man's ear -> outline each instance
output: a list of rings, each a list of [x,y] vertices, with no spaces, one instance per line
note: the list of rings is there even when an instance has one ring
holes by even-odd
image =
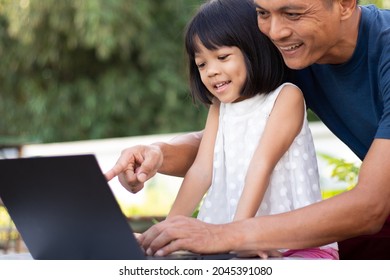
[[[338,0],[338,4],[340,9],[341,20],[345,20],[351,17],[352,15],[356,10],[358,5],[357,4],[357,0]]]

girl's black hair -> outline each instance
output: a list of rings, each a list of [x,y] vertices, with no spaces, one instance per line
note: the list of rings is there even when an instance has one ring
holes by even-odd
[[[194,101],[198,100],[206,104],[211,104],[213,96],[202,83],[198,68],[195,62],[195,55],[198,51],[197,37],[208,50],[214,50],[220,47],[226,46],[230,47],[234,46],[239,48],[244,55],[245,63],[247,70],[247,79],[240,96],[250,97],[258,94],[268,93],[277,88],[284,80],[286,67],[280,53],[268,37],[261,33],[257,24],[257,15],[253,0],[209,0],[201,6],[196,14],[187,26],[185,36],[185,45],[188,57],[191,94]]]

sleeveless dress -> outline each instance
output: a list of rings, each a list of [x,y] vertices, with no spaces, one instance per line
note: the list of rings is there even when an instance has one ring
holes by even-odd
[[[198,219],[208,223],[219,224],[231,222],[234,217],[239,199],[243,190],[245,178],[250,161],[264,131],[269,116],[276,100],[281,90],[287,83],[285,83],[269,94],[260,94],[236,103],[220,103],[220,109],[219,124],[214,151],[213,172],[212,183],[199,209]],[[271,176],[269,185],[256,215],[261,216],[281,213],[293,210],[322,200],[316,154],[312,136],[309,128],[305,109],[305,115],[301,131],[296,137],[290,147],[277,164]],[[332,247],[337,248],[337,245]]]

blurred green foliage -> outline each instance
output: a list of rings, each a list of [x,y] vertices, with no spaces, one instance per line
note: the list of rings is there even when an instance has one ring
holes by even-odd
[[[387,0],[359,0],[359,2],[361,5],[374,4],[379,7],[385,7],[387,6],[388,8],[389,1]]]
[[[325,160],[330,167],[332,168],[330,176],[331,178],[335,178],[337,181],[345,183],[345,188],[341,189],[333,190],[328,190],[325,192],[323,192],[323,197],[328,198],[346,191],[350,190],[355,187],[358,181],[358,177],[360,169],[360,164],[355,163],[346,161],[346,160],[322,153],[318,153],[318,156]]]
[[[0,116],[0,136],[26,136],[40,139],[44,142],[115,137],[201,129],[204,125],[205,110],[202,106],[196,109],[188,95],[188,90],[182,37],[185,24],[201,0],[65,0],[0,0]]]
[[[0,0],[0,138],[6,136],[39,139],[43,142],[66,141],[197,130],[204,126],[206,110],[203,106],[195,108],[189,98],[182,36],[185,25],[202,0]],[[376,1],[381,6],[383,1]]]

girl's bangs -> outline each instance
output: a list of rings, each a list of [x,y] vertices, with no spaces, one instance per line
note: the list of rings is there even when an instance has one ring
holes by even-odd
[[[187,43],[186,45],[188,53],[193,57],[199,50],[199,42],[206,48],[210,50],[214,50],[220,47],[225,46],[235,46],[236,44],[233,39],[231,32],[227,26],[226,28],[226,23],[220,22],[214,20],[213,22],[204,21],[197,24],[195,23],[190,30],[187,35]]]

